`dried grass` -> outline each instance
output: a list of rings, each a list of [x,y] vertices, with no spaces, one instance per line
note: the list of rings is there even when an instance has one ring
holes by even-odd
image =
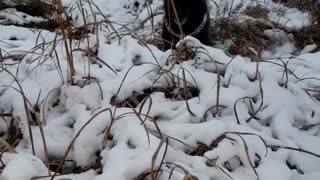
[[[231,40],[232,44],[228,51],[230,54],[235,55],[239,54],[245,56],[251,57],[255,61],[258,57],[256,52],[260,52],[261,50],[268,49],[272,43],[268,37],[264,34],[264,30],[272,28],[271,27],[259,21],[247,21],[240,23],[235,20],[225,18],[220,20],[215,24],[214,33],[217,39],[223,41],[227,40]]]

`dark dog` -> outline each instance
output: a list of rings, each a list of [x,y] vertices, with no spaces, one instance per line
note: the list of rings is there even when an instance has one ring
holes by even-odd
[[[206,0],[164,0],[164,8],[165,12],[164,16],[162,32],[162,36],[166,50],[174,46],[179,40],[185,36],[189,35],[194,37],[198,39],[202,43],[208,45],[210,44],[209,39],[210,35],[209,30],[210,32],[210,19]]]

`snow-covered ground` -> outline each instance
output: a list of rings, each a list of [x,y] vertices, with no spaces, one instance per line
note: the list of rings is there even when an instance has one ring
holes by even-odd
[[[2,171],[0,180],[26,180],[36,176],[40,179],[50,179],[55,174],[55,179],[90,180],[125,180],[151,178],[157,179],[242,180],[318,180],[320,176],[320,52],[313,51],[318,46],[313,44],[298,52],[290,40],[262,52],[260,61],[253,61],[248,57],[227,55],[222,48],[203,46],[198,40],[187,36],[184,41],[194,55],[186,61],[176,63],[181,54],[170,50],[163,52],[153,45],[145,43],[144,39],[151,38],[161,30],[162,10],[162,0],[154,0],[150,5],[144,0],[97,0],[93,1],[64,0],[63,4],[72,20],[74,27],[80,27],[88,23],[88,28],[96,30],[83,38],[64,41],[60,33],[33,29],[17,26],[0,25],[0,130],[1,136],[0,147],[4,145],[11,134],[10,130],[14,125],[18,126],[22,134],[14,149],[1,154]],[[221,14],[221,9],[228,9],[240,15],[243,7],[259,3],[269,10],[268,19],[281,25],[288,30],[305,28],[312,24],[311,14],[270,1],[248,1],[210,0],[209,5],[212,19],[231,14]],[[20,26],[25,22],[42,22],[43,18],[27,16],[22,20],[23,13],[11,9],[0,12],[0,22],[16,21]],[[61,168],[68,175],[60,175],[47,169],[48,161],[60,163],[63,158],[65,163]],[[71,83],[65,43],[72,53],[75,75]],[[271,39],[285,39],[282,31],[265,31]],[[193,95],[186,97],[191,89],[197,89]],[[148,18],[151,11],[155,18]],[[132,103],[124,103],[129,99]]]

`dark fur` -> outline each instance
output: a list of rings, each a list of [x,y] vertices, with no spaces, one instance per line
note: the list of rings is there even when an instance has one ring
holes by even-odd
[[[182,25],[183,32],[185,35],[189,35],[196,29],[197,29],[202,22],[204,17],[207,12],[208,14],[208,9],[206,0],[173,0],[180,22],[184,19],[187,19],[186,23]],[[180,34],[179,26],[175,23],[174,18],[176,17],[174,14],[173,8],[171,4],[171,0],[164,0],[164,11],[165,9],[164,18],[168,21],[171,28],[176,34]],[[175,45],[180,39],[170,33],[163,22],[162,37],[165,45],[165,49],[169,49],[170,47]],[[210,28],[210,18],[208,15],[207,21],[203,29],[199,33],[194,35],[194,37],[204,44],[208,45],[210,44],[209,40],[210,34],[209,32]]]

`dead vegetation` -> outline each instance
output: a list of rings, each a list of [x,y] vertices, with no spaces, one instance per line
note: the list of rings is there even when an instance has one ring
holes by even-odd
[[[257,21],[248,21],[240,23],[233,20],[227,19],[220,19],[216,24],[213,31],[217,39],[224,41],[229,40],[231,41],[231,45],[227,52],[233,55],[241,54],[241,55],[253,58],[253,60],[257,59],[257,52],[268,49],[272,43],[270,39],[264,34],[264,30],[272,28],[271,27],[261,22]]]
[[[3,142],[1,143],[0,144],[0,153],[7,152],[12,152],[14,148],[18,145],[22,138],[22,134],[21,131],[18,126],[17,121],[13,119],[12,115],[10,112],[9,114],[5,113],[1,114],[0,112],[0,118],[1,118],[7,122],[7,127],[8,127],[6,135],[8,136],[4,139],[2,139]],[[2,143],[4,142],[4,144]]]
[[[57,6],[54,6],[54,5],[42,0],[25,0],[21,1],[9,1],[11,2],[15,2],[13,3],[0,2],[0,11],[4,9],[13,8],[17,10],[18,12],[22,12],[34,17],[40,17],[45,19],[45,21],[40,23],[31,22],[27,22],[22,25],[8,22],[10,23],[6,25],[13,25],[27,27],[27,28],[42,29],[53,31],[59,27],[59,24],[58,19],[55,18],[57,14],[62,12],[57,9]],[[67,23],[67,20],[64,20],[64,23]],[[69,26],[71,25],[70,23]]]
[[[258,54],[263,50],[268,50],[272,44],[280,44],[283,42],[276,42],[272,41],[265,35],[264,31],[267,30],[279,29],[287,33],[288,38],[290,34],[294,37],[292,39],[299,51],[308,45],[314,44],[318,45],[319,50],[320,42],[320,4],[313,0],[309,1],[291,0],[278,0],[274,2],[281,3],[288,7],[300,9],[300,10],[309,12],[312,16],[313,24],[309,27],[298,30],[289,30],[276,23],[268,21],[268,16],[269,10],[265,7],[259,5],[246,7],[243,14],[253,18],[239,22],[237,13],[227,18],[221,18],[216,21],[213,28],[213,39],[216,41],[226,42],[226,40],[230,40],[231,44],[227,51],[231,54],[234,55],[238,54],[252,58],[253,60],[257,59]]]
[[[230,14],[230,17],[223,18],[219,18],[214,24],[212,28],[213,39],[217,42],[222,42],[222,44],[226,44],[228,52],[233,55],[239,55],[250,57],[254,62],[259,58],[260,54],[263,50],[268,50],[273,43],[269,37],[263,31],[278,28],[277,25],[268,21],[268,16],[269,10],[262,6],[258,5],[256,6],[249,6],[244,10],[243,14],[249,17],[245,20],[239,20],[238,14]]]
[[[133,92],[133,94],[129,97],[123,101],[117,101],[117,96],[113,96],[113,98],[111,98],[111,100],[110,104],[114,105],[117,107],[123,107],[134,108],[138,106],[144,99],[149,97],[152,94],[158,92],[164,93],[165,98],[178,101],[183,100],[188,100],[199,95],[199,90],[195,87],[187,87],[186,89],[177,87],[166,87],[168,88],[162,87],[155,87],[153,88],[147,88],[140,92]]]
[[[257,19],[259,18],[266,19],[268,18],[269,9],[268,11],[265,7],[258,5],[256,6],[249,6],[244,12],[244,14]]]
[[[299,9],[303,11],[307,11],[308,12],[312,15],[313,19],[312,18],[313,24],[309,27],[305,28],[301,30],[292,31],[291,33],[292,33],[296,42],[296,45],[300,48],[298,49],[303,49],[306,45],[314,44],[318,45],[318,49],[319,49],[320,43],[320,3],[315,2],[318,0],[279,0],[279,2],[284,3],[286,6]]]
[[[9,1],[12,2],[16,2],[14,3],[6,3],[6,1],[0,2],[0,10],[2,10],[8,8],[14,8],[21,12],[23,12],[32,16],[41,17],[48,17],[54,12],[54,8],[51,4],[44,2],[46,1],[38,0],[22,0],[24,1],[18,0],[20,1]]]

